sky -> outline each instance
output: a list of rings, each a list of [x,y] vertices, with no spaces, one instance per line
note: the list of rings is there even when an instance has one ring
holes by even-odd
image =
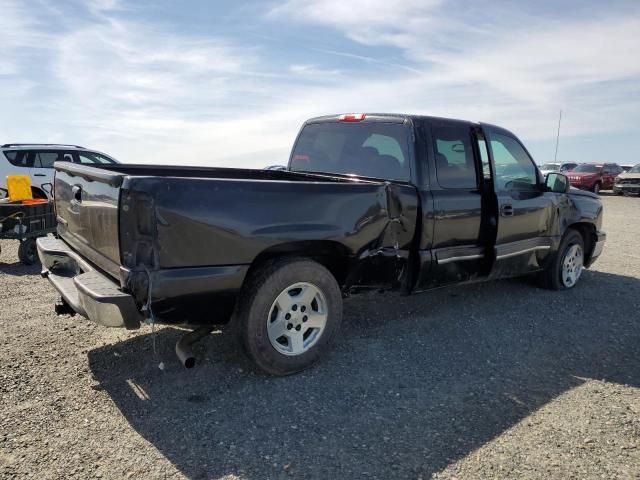
[[[125,162],[260,168],[274,164],[284,164],[301,123],[309,117],[342,112],[387,112],[432,115],[493,123],[515,132],[540,164],[554,159],[559,109],[563,111],[558,156],[559,161],[605,161],[640,164],[637,129],[640,122],[640,1],[549,1],[347,0],[226,1],[0,0],[0,143],[17,142],[70,143],[101,150]]]

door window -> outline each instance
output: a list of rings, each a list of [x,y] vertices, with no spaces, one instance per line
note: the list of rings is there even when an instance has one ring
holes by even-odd
[[[491,136],[491,146],[495,165],[496,185],[496,189],[501,190],[534,190],[538,188],[538,181],[537,170],[533,161],[529,156],[520,143],[511,137],[505,135],[493,133]]]
[[[481,158],[482,169],[482,173],[485,180],[491,180],[491,174],[488,151],[486,141],[483,133],[479,132],[476,135],[477,143]]]
[[[439,185],[445,188],[477,188],[475,161],[469,128],[459,127],[433,127],[432,132],[435,156],[436,173]]]
[[[58,158],[58,152],[38,152],[36,160],[34,166],[37,168],[53,168],[53,164]]]

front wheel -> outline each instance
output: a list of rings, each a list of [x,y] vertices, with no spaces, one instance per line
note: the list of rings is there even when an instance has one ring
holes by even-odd
[[[328,349],[340,325],[342,317],[342,299],[340,290],[334,277],[325,267],[313,261],[301,259],[282,259],[269,262],[253,273],[244,287],[236,311],[236,318],[242,343],[251,359],[263,370],[273,375],[287,375],[298,372],[314,364]]]
[[[600,182],[597,182],[592,186],[591,191],[596,194],[599,194],[601,187],[601,186]]]
[[[561,241],[558,251],[551,262],[542,274],[542,282],[544,287],[554,290],[564,290],[573,288],[579,280],[584,269],[584,240],[581,234],[577,230],[569,229]]]

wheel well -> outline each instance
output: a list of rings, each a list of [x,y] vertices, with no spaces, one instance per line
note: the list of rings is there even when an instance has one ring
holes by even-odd
[[[345,282],[347,275],[349,263],[348,261],[349,253],[346,247],[338,242],[328,241],[300,241],[280,244],[270,247],[263,251],[255,258],[250,267],[246,277],[248,277],[266,262],[278,258],[287,257],[304,258],[313,260],[319,263],[329,270],[336,279],[337,282],[341,287]]]
[[[40,199],[47,199],[49,198],[45,191],[41,189],[38,187],[33,187],[32,185],[31,190],[32,188],[32,194],[33,198]]]
[[[585,265],[589,264],[597,238],[596,228],[593,224],[585,222],[579,222],[571,225],[568,227],[579,232],[582,237],[584,242],[585,254]]]

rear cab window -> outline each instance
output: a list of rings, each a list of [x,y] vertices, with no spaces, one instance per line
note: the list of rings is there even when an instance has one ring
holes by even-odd
[[[409,152],[410,126],[403,123],[363,122],[356,123],[328,122],[307,124],[300,133],[290,160],[290,171],[300,171],[347,174],[393,180],[410,181],[410,157]]]

